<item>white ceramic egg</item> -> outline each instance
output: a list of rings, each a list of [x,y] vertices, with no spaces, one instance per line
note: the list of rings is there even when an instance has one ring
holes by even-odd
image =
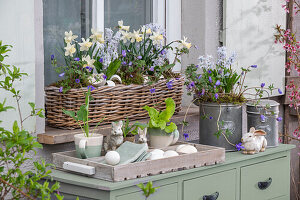
[[[171,150],[169,150],[167,151],[163,154],[163,155],[164,158],[176,156],[180,155],[175,151]]]
[[[180,149],[185,146],[186,146],[186,144],[182,144],[182,145],[177,146],[176,150],[178,153],[179,149]]]
[[[196,153],[197,151],[197,150],[194,146],[190,145],[185,145],[180,148],[177,147],[176,151],[179,153],[189,154],[192,153]]]
[[[105,158],[106,163],[110,165],[117,165],[120,161],[120,156],[118,152],[114,151],[110,151],[106,153]]]
[[[151,156],[147,159],[150,160],[155,160],[163,158],[163,154],[157,153],[151,153]]]
[[[150,152],[153,154],[159,154],[163,155],[164,153],[164,151],[160,149],[154,149],[154,150]]]
[[[115,86],[116,84],[112,81],[108,80],[107,82],[106,80],[106,84],[109,86]]]

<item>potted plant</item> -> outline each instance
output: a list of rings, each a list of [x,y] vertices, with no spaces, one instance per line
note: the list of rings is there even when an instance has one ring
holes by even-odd
[[[170,122],[170,118],[173,116],[175,109],[175,103],[173,99],[168,97],[165,101],[166,107],[166,109],[162,111],[159,111],[152,107],[146,106],[142,107],[146,110],[147,110],[150,118],[148,125],[148,129],[147,132],[149,136],[150,147],[157,148],[163,148],[176,143],[179,137],[179,132],[178,132],[176,124],[172,122]]]
[[[73,118],[79,125],[83,133],[81,134],[77,134],[74,136],[75,140],[75,145],[77,157],[84,159],[94,157],[99,157],[101,154],[101,152],[103,144],[103,135],[101,134],[94,134],[94,130],[95,131],[97,127],[103,120],[99,121],[92,133],[91,131],[90,133],[89,120],[89,109],[91,94],[91,88],[87,88],[89,89],[85,95],[85,104],[81,105],[79,110],[75,113],[74,111],[68,110],[63,110],[64,113],[69,116]]]
[[[200,143],[210,145],[224,147],[228,150],[241,149],[240,142],[242,135],[242,120],[243,110],[242,108],[247,100],[244,96],[248,90],[255,90],[254,96],[259,97],[258,100],[262,97],[263,92],[271,91],[275,89],[271,84],[267,89],[263,82],[260,87],[251,87],[244,86],[246,75],[253,69],[257,68],[257,65],[253,65],[247,68],[241,68],[240,72],[232,69],[232,65],[235,61],[237,55],[233,52],[230,57],[227,57],[226,47],[218,47],[218,58],[215,64],[213,62],[211,56],[200,56],[199,59],[200,63],[197,65],[191,64],[193,65],[188,66],[185,72],[186,76],[186,80],[185,84],[187,87],[189,95],[194,94],[194,102],[199,105],[200,119],[200,126],[199,131]]]
[[[71,32],[73,31],[65,32],[63,52],[60,53],[64,58],[65,62],[64,66],[59,65],[52,54],[51,61],[60,77],[59,81],[45,88],[46,97],[47,123],[51,126],[69,129],[79,128],[78,124],[72,118],[64,116],[59,108],[77,110],[84,101],[83,96],[77,96],[82,87],[91,86],[94,99],[91,103],[91,107],[93,112],[90,117],[90,124],[94,125],[103,117],[104,113],[110,113],[110,117],[105,123],[110,123],[126,116],[131,120],[135,120],[145,118],[148,114],[141,108],[137,108],[136,105],[141,103],[141,98],[143,103],[150,106],[159,105],[158,109],[163,108],[164,103],[161,99],[165,99],[165,96],[172,97],[176,102],[175,112],[179,112],[181,105],[182,88],[185,80],[177,73],[171,72],[176,62],[180,62],[179,57],[183,54],[187,54],[192,45],[187,42],[187,38],[170,42],[169,44],[165,44],[165,30],[156,24],[148,24],[143,26],[138,30],[130,31],[130,26],[124,26],[123,21],[119,21],[115,29],[106,28],[105,33],[92,29],[92,35],[88,38],[83,38],[78,42],[78,36]],[[175,53],[175,57],[174,61],[170,61],[166,55],[171,53]],[[109,79],[117,80],[119,84],[112,83]],[[126,109],[123,108],[126,103]],[[108,83],[107,87],[104,83]]]

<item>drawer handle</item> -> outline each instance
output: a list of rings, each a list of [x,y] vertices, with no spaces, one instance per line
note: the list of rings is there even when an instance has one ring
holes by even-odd
[[[272,178],[269,178],[267,181],[263,182],[258,182],[258,185],[259,189],[264,190],[266,189],[270,186],[272,182]]]
[[[219,195],[219,192],[216,192],[210,195],[205,195],[203,196],[203,200],[217,200]]]

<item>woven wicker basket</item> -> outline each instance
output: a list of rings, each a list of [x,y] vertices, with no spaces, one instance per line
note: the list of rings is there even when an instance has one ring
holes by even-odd
[[[146,118],[148,117],[148,112],[141,108],[146,105],[153,106],[157,109],[161,110],[165,109],[165,105],[164,100],[169,97],[173,98],[176,104],[176,109],[175,113],[178,113],[181,109],[181,102],[183,91],[184,78],[180,78],[178,79],[174,79],[172,89],[168,89],[166,80],[161,80],[151,86],[147,85],[117,85],[114,87],[105,86],[99,87],[92,91],[92,96],[93,98],[90,103],[90,124],[93,125],[97,124],[102,118],[105,118],[102,124],[107,124],[114,121],[126,119],[135,120]],[[72,129],[79,128],[79,126],[73,119],[62,112],[63,109],[77,111],[82,104],[84,104],[85,99],[84,96],[85,89],[72,89],[65,94],[59,92],[59,88],[53,86],[45,87],[46,99],[46,114],[47,124],[53,127],[65,129]],[[150,93],[150,88],[155,88],[155,93]]]

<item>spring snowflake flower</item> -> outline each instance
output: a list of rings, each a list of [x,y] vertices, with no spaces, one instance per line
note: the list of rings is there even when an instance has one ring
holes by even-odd
[[[130,27],[131,26],[124,26],[123,24],[123,20],[122,20],[118,21],[118,23],[119,29],[127,31],[129,31]]]
[[[77,35],[73,35],[72,31],[70,30],[69,32],[65,32],[65,35],[64,39],[67,44],[72,43],[72,41],[74,41],[78,36]]]
[[[92,41],[91,43],[89,39],[84,40],[86,39],[82,38],[82,43],[79,43],[80,47],[80,51],[88,51],[91,46],[92,46]]]
[[[103,32],[98,31],[94,29],[91,29],[92,35],[90,37],[95,44],[97,41],[102,44],[105,42],[103,38]]]
[[[126,42],[131,40],[131,36],[132,34],[131,33],[126,31],[125,33],[125,31],[121,31],[122,36],[121,39],[123,42],[124,43],[128,43]]]
[[[65,56],[69,56],[73,57],[73,55],[76,51],[75,46],[75,44],[72,45],[69,43],[68,42],[66,47],[64,47],[65,51]]]
[[[187,37],[182,37],[185,39],[181,40],[181,42],[178,47],[179,51],[180,50],[184,48],[190,49],[192,45],[190,44],[192,43],[189,43],[185,40],[187,40]]]
[[[92,68],[94,68],[94,65],[93,65],[95,61],[95,60],[90,57],[90,55],[88,55],[84,57],[83,56],[82,61],[84,61],[88,63],[86,64],[82,67],[87,67],[88,66]]]
[[[150,38],[153,42],[154,45],[160,45],[162,40],[163,40],[163,35],[158,32],[153,32],[153,34],[154,35],[150,36]]]
[[[139,30],[137,31],[134,30],[132,34],[131,32],[131,43],[135,42],[134,41],[138,42],[142,41],[142,38],[140,32],[139,34],[140,31]]]

